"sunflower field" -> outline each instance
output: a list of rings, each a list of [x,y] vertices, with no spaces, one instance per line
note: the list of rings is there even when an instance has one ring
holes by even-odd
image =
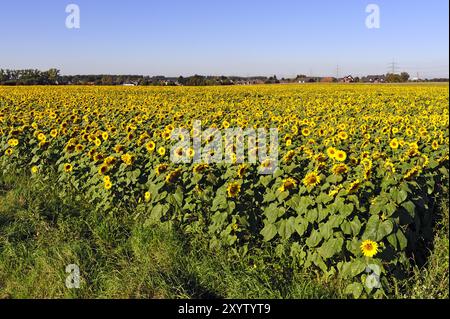
[[[278,256],[326,277],[338,277],[349,281],[345,292],[356,298],[363,296],[381,297],[387,295],[390,280],[407,276],[412,264],[425,253],[427,244],[433,237],[434,212],[439,199],[448,194],[449,134],[448,85],[265,85],[264,86],[196,87],[0,87],[0,170],[9,174],[26,174],[37,182],[55,181],[62,192],[76,192],[103,213],[124,208],[139,219],[148,224],[171,223],[189,237],[206,239],[211,250],[225,246],[238,257],[263,247],[272,247]],[[171,133],[175,128],[188,128],[193,134],[192,123],[200,119],[203,128],[279,128],[279,166],[271,176],[258,174],[259,163],[199,163],[177,164],[170,161]]]

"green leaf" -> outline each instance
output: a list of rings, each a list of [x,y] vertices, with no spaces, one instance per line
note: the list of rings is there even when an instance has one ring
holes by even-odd
[[[319,254],[325,259],[328,259],[341,252],[343,243],[343,239],[341,238],[331,238],[331,239],[324,243],[322,245],[318,250]]]
[[[360,232],[361,228],[361,223],[358,218],[359,217],[355,217],[350,223],[351,228],[354,236],[358,236]]]
[[[313,205],[314,203],[314,201],[308,196],[302,196],[300,199],[299,203],[295,210],[299,214],[306,214],[308,211],[308,207]]]
[[[276,222],[276,221],[280,215],[280,209],[275,205],[277,204],[270,204],[264,211],[264,213],[267,218],[269,223],[273,223]]]
[[[367,223],[365,231],[363,237],[363,239],[368,239],[378,241],[382,240],[383,238],[391,233],[393,229],[393,224],[391,220],[389,220],[381,221],[378,216],[374,215],[372,215]]]
[[[352,294],[355,299],[359,299],[363,291],[363,287],[361,283],[359,283],[355,282],[348,285],[345,289],[345,293],[348,294]]]
[[[313,208],[315,209],[308,210],[308,211],[306,215],[306,219],[310,222],[312,223],[317,220],[318,214],[318,212],[317,208]]]
[[[281,204],[289,195],[289,191],[285,191],[280,193],[279,192],[278,198],[278,200]]]
[[[407,201],[402,204],[402,206],[409,214],[412,218],[414,218],[415,212],[415,204],[411,201]]]
[[[298,236],[303,236],[303,235],[307,229],[308,225],[308,223],[306,222],[304,222],[303,218],[300,216],[299,216],[295,218],[295,222],[294,225],[296,232],[300,235]]]
[[[396,236],[400,247],[400,250],[404,250],[407,246],[407,239],[404,234],[402,230],[400,229],[396,232]]]
[[[275,225],[271,223],[269,223],[265,225],[265,227],[261,230],[260,234],[264,237],[264,241],[269,241],[274,238],[277,233],[277,229]]]
[[[294,224],[295,219],[296,218],[292,217],[287,220],[283,220],[279,221],[278,226],[278,234],[281,236],[282,240],[288,240],[295,231],[295,227]]]
[[[314,230],[310,233],[312,234],[306,239],[306,244],[311,248],[315,247],[319,244],[322,239],[322,237],[318,230]]]

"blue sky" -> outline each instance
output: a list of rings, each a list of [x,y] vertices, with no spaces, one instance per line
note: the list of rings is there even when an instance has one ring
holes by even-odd
[[[294,76],[301,73],[311,75],[335,75],[339,64],[339,74],[353,74],[357,75],[388,72],[388,63],[395,61],[400,69],[422,77],[448,76],[449,60],[449,0],[316,0],[183,0],[160,1],[148,0],[39,0],[0,0],[0,68],[59,68],[63,74],[95,74],[99,73],[161,75],[171,76],[201,74]],[[66,6],[71,3],[79,5],[81,13],[81,29],[66,29]],[[371,2],[380,7],[380,29],[368,29],[365,24],[367,14],[364,9]]]

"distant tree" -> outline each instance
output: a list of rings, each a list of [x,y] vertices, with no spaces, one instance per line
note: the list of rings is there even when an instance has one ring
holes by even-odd
[[[106,75],[102,77],[101,82],[104,85],[113,85],[113,81],[112,76]]]
[[[407,72],[402,72],[400,75],[401,81],[403,82],[407,82],[409,80],[410,76]]]
[[[402,82],[402,80],[399,74],[389,73],[387,74],[386,75],[386,82],[389,83],[397,83]]]
[[[51,84],[57,84],[59,79],[60,74],[60,70],[59,70],[55,68],[52,68],[45,72],[47,77],[48,77],[48,82]]]

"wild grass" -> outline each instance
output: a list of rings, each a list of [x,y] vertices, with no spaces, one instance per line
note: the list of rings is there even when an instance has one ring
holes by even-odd
[[[343,298],[343,283],[338,280],[325,279],[300,269],[293,269],[289,263],[268,267],[256,260],[273,260],[275,253],[268,248],[255,254],[251,252],[244,258],[235,258],[231,252],[224,249],[212,253],[202,241],[190,242],[168,224],[157,226],[139,222],[130,212],[121,211],[97,213],[77,194],[61,196],[57,188],[48,183],[37,183],[24,176],[0,176],[0,298],[297,298]],[[410,278],[395,285],[393,298],[449,298],[449,231],[448,198],[442,200],[441,211],[442,217],[436,227],[436,235],[426,264],[420,268],[416,266]],[[68,289],[65,284],[68,274],[64,271],[69,263],[78,265],[81,272],[81,284],[79,289]]]

